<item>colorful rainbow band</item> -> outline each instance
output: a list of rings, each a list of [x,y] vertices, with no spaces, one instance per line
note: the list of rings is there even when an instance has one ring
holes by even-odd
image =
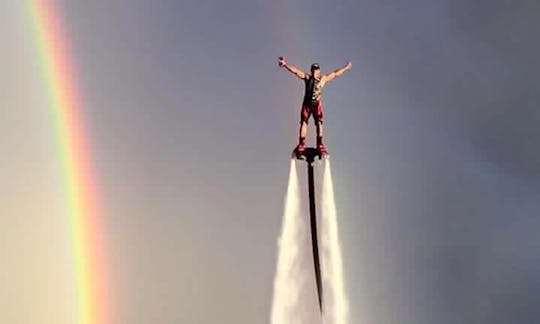
[[[90,153],[91,146],[85,127],[83,105],[77,83],[77,74],[74,68],[67,31],[61,17],[59,9],[54,0],[26,0],[26,6],[31,18],[43,75],[49,97],[49,113],[58,147],[62,172],[63,187],[67,198],[75,278],[77,315],[76,324],[110,324],[110,288],[107,283],[107,261],[105,253],[103,217],[96,193],[95,176]]]

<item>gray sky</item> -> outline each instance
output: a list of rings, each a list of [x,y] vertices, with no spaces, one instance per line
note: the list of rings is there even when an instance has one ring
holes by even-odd
[[[296,143],[302,84],[276,65],[279,54],[305,70],[316,60],[325,73],[352,60],[353,69],[327,86],[324,93],[326,140],[331,156],[352,323],[388,324],[529,323],[540,322],[540,92],[539,2],[523,0],[303,1],[114,0],[76,1],[61,0],[60,4],[72,42],[106,220],[117,323],[268,323],[277,248],[290,153]],[[0,101],[2,134],[0,146],[6,167],[1,171],[0,202],[0,264],[9,265],[0,277],[0,302],[11,305],[11,312],[0,312],[0,322],[37,323],[25,313],[32,306],[46,323],[70,323],[57,300],[71,293],[61,279],[70,275],[64,266],[70,252],[62,213],[61,188],[53,138],[47,119],[38,64],[23,6],[1,0],[0,33],[5,50],[1,55]],[[47,266],[39,275],[32,270],[44,260]],[[44,241],[50,244],[45,257],[39,252]],[[29,277],[35,279],[21,290],[20,283]]]

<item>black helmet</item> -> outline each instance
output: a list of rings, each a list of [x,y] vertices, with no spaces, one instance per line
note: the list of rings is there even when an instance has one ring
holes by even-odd
[[[317,70],[321,68],[320,67],[318,63],[313,63],[311,66],[311,71]]]

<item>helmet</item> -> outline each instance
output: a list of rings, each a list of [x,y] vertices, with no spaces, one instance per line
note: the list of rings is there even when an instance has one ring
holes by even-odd
[[[318,63],[313,63],[311,66],[311,71],[318,70],[320,69],[320,67]]]

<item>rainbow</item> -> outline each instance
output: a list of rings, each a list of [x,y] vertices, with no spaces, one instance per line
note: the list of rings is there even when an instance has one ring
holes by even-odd
[[[54,0],[26,0],[25,4],[32,22],[42,72],[48,95],[49,114],[57,144],[62,173],[62,180],[68,208],[74,270],[76,302],[76,324],[110,324],[110,289],[107,283],[107,262],[105,254],[103,214],[99,207],[94,172],[91,157],[89,152],[90,144],[84,121],[83,104],[77,82],[77,75],[73,62],[73,57],[69,44],[69,40],[59,9]]]

